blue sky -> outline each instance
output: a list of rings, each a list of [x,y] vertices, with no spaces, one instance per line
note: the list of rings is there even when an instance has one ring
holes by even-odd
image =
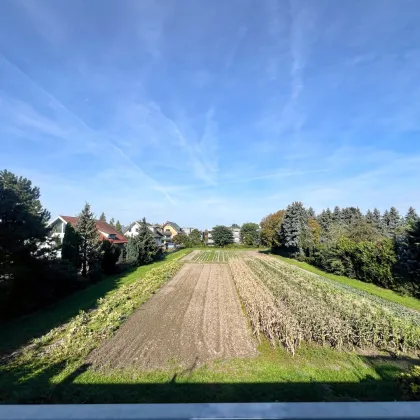
[[[43,204],[54,214],[76,215],[87,200],[95,212],[118,218],[125,224],[145,216],[152,222],[174,221],[185,226],[210,227],[216,225],[257,221],[297,199],[318,210],[334,205],[384,209],[395,204],[403,213],[411,205],[420,209],[420,9],[417,1],[213,0],[102,1],[68,0],[1,0],[0,5],[0,167],[30,178],[41,190]]]

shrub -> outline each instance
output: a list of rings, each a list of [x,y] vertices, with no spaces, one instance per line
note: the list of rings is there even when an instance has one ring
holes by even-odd
[[[414,366],[410,371],[405,373],[401,374],[398,380],[402,394],[403,398],[406,400],[412,400],[416,401],[420,400],[420,366]]]
[[[111,274],[115,272],[115,268],[116,264],[119,259],[121,253],[121,249],[107,240],[103,240],[101,245],[102,257],[102,271],[107,274]]]
[[[76,270],[70,262],[57,259],[33,259],[28,261],[25,265],[18,267],[12,275],[10,280],[0,282],[0,320],[6,320],[30,312],[55,301],[80,287]]]

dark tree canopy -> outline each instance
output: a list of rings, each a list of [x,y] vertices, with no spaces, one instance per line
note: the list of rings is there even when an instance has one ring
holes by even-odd
[[[79,269],[81,264],[79,250],[81,239],[79,235],[70,223],[67,223],[66,226],[62,246],[62,259],[68,261],[77,269]]]
[[[41,205],[39,188],[32,186],[31,181],[26,178],[19,177],[4,169],[0,174],[0,272],[4,270],[8,270],[21,259],[29,258],[31,254],[39,251],[39,244],[46,242],[49,230],[46,226],[50,215]]]
[[[43,207],[40,201],[40,192],[38,188],[33,186],[30,180],[23,177],[19,177],[8,171],[0,171],[0,319],[8,319],[32,311],[57,299],[73,290],[76,286],[77,276],[75,270],[56,258],[55,252],[51,247],[53,241],[47,237],[50,231],[46,226],[50,215]]]
[[[82,276],[86,277],[98,270],[98,262],[100,258],[100,246],[99,233],[96,227],[96,222],[93,214],[90,209],[90,204],[86,203],[82,211],[78,217],[78,222],[75,228],[80,237],[79,256],[82,269]]]
[[[218,225],[212,229],[212,238],[216,246],[224,247],[225,246],[234,243],[234,239],[232,231],[229,227],[221,225]]]
[[[103,240],[101,244],[101,253],[102,257],[101,259],[102,271],[107,274],[111,274],[111,273],[115,272],[115,268],[116,264],[119,259],[121,253],[121,249],[107,240]]]
[[[101,221],[106,222],[106,217],[104,212],[102,212],[99,219]]]

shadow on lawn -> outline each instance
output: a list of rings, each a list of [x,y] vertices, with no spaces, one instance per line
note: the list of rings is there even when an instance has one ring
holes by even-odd
[[[51,385],[51,378],[60,373],[65,366],[60,364],[39,372],[37,376],[24,380],[22,376],[24,372],[14,372],[14,386],[19,382],[19,387],[0,387],[0,402],[5,403],[181,403],[208,402],[243,402],[306,401],[310,402],[321,401],[387,401],[400,400],[401,396],[395,377],[404,370],[400,367],[392,364],[396,360],[392,357],[382,356],[379,362],[376,357],[364,356],[365,362],[373,366],[380,379],[376,379],[370,376],[363,378],[358,382],[319,382],[314,380],[307,382],[238,383],[187,383],[188,375],[178,379],[177,374],[170,380],[164,383],[101,383],[91,384],[77,383],[79,377],[92,366],[84,364],[69,375],[58,385]],[[400,363],[413,363],[413,359],[403,357],[398,359]]]
[[[56,327],[65,323],[78,314],[81,310],[85,311],[95,306],[97,300],[116,288],[119,282],[125,277],[134,272],[137,268],[131,268],[123,272],[107,276],[101,281],[87,287],[61,299],[51,306],[42,309],[36,312],[0,325],[1,332],[0,355],[9,354],[29,342],[31,339],[39,337]]]

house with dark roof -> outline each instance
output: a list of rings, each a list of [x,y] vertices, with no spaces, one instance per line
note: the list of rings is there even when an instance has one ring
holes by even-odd
[[[162,225],[162,229],[164,234],[166,238],[172,240],[174,236],[178,234],[183,232],[182,228],[177,224],[173,222],[167,221]]]
[[[100,240],[107,240],[116,245],[121,247],[129,241],[122,235],[118,232],[110,225],[106,222],[99,220],[95,220],[96,226],[100,236]],[[65,216],[59,215],[48,224],[52,231],[51,236],[58,239],[59,243],[62,244],[67,223],[70,223],[74,228],[78,222],[78,217],[69,216]]]

